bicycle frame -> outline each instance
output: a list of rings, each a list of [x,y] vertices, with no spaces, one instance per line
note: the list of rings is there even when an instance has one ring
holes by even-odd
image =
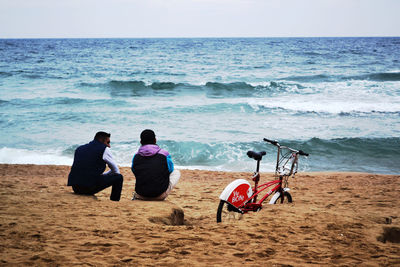
[[[256,211],[260,209],[261,209],[262,204],[265,200],[267,198],[274,193],[280,191],[282,191],[282,180],[278,180],[270,181],[254,188],[254,192],[252,196],[246,200],[244,205],[243,206],[238,208],[239,209],[244,213],[248,212],[249,211]],[[257,202],[257,198],[260,193],[264,191],[268,188],[275,185],[276,186],[271,189]]]

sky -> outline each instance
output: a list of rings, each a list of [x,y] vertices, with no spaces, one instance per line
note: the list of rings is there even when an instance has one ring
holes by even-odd
[[[400,36],[400,0],[0,0],[0,38],[119,38],[130,37],[134,38],[151,37],[295,37],[336,36],[340,37],[353,36]]]

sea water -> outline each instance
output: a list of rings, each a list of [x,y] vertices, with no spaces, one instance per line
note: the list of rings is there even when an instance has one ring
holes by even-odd
[[[262,141],[264,137],[278,140],[281,144],[306,151],[311,156],[300,159],[299,171],[356,171],[399,174],[400,170],[400,38],[210,38],[192,39],[0,39],[0,163],[71,164],[76,147],[92,140],[95,133],[101,130],[111,133],[112,152],[119,165],[128,166],[139,146],[139,135],[142,130],[149,128],[155,130],[159,145],[170,152],[177,167],[232,171],[253,171],[256,163],[245,155],[248,150],[266,151],[267,155],[260,164],[263,171],[274,171],[276,148]]]

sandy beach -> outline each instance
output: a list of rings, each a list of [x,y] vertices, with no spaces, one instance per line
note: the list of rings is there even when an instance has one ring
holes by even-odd
[[[260,212],[245,214],[241,221],[216,223],[216,210],[219,202],[218,195],[230,181],[239,178],[250,179],[249,174],[192,170],[182,170],[182,179],[167,201],[159,202],[130,201],[134,186],[134,178],[129,168],[121,168],[125,179],[121,202],[109,201],[110,188],[93,197],[74,195],[71,188],[66,186],[67,177],[70,167],[65,166],[15,165],[2,164],[0,168],[0,241],[0,266],[34,265],[63,266],[79,265],[102,266],[207,266],[305,266],[309,265],[340,266],[400,266],[400,176],[359,173],[300,173],[289,183],[294,203],[285,205],[265,205]],[[272,178],[272,173],[262,173],[262,182]]]

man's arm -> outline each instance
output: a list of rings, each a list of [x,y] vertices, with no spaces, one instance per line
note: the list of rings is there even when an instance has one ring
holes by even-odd
[[[106,147],[103,154],[103,159],[107,164],[110,169],[109,171],[103,174],[104,175],[115,174],[120,174],[119,169],[117,165],[113,159],[112,156],[110,149],[107,147]]]
[[[174,170],[174,165],[172,159],[170,155],[169,155],[166,157],[167,161],[167,162],[169,173],[172,173]]]

